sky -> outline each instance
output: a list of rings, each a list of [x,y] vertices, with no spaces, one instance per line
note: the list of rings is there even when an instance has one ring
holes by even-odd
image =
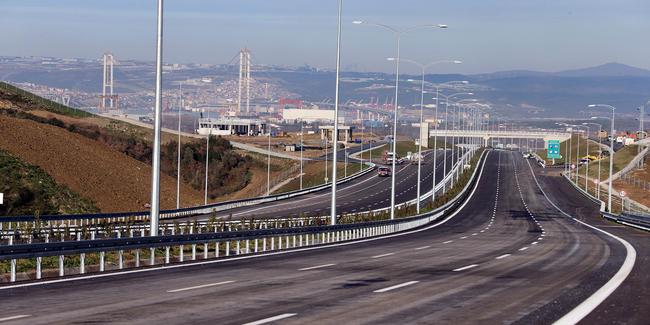
[[[650,18],[650,0],[641,0],[344,0],[342,34],[342,66],[345,70],[392,72],[395,65],[385,59],[396,55],[396,38],[394,34],[375,26],[351,24],[355,20],[386,24],[398,28],[430,24],[448,24],[448,29],[421,29],[403,35],[401,45],[401,56],[424,63],[441,60],[463,60],[461,65],[437,65],[429,69],[431,73],[481,73],[510,70],[558,71],[614,62],[650,69]],[[308,65],[321,68],[335,68],[337,0],[165,0],[164,59],[166,63],[228,63],[243,46],[251,49],[254,63],[295,66]],[[0,0],[0,45],[0,55],[100,58],[103,52],[112,51],[117,58],[153,61],[155,57],[156,0]],[[406,63],[402,70],[408,73],[420,71]]]

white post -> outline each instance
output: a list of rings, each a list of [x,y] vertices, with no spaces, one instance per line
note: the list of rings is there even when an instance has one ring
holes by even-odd
[[[154,128],[154,143],[152,163],[152,179],[151,202],[150,229],[151,236],[158,236],[158,230],[160,203],[160,156],[161,134],[162,110],[161,104],[162,98],[162,76],[163,44],[163,0],[158,0],[157,11],[157,41],[156,54],[156,92],[155,105]]]
[[[336,56],[336,70],[335,93],[334,127],[333,128],[333,151],[332,174],[331,206],[330,219],[331,217],[330,224],[335,226],[337,217],[336,206],[337,161],[338,137],[338,116],[340,96],[340,55],[342,15],[342,10],[343,0],[339,0],[338,7],[337,45]],[[326,140],[326,149],[327,147],[327,138]],[[326,161],[327,157],[325,157]]]

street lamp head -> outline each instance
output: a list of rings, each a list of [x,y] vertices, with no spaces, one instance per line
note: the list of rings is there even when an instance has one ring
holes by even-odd
[[[456,64],[462,64],[462,61],[458,60],[454,60],[453,63]]]
[[[588,107],[593,108],[593,107],[597,107],[597,105],[595,104],[589,104]]]
[[[470,95],[470,96],[475,94],[473,92],[469,92],[467,93],[466,94],[466,95]]]
[[[389,61],[396,61],[396,58],[390,57],[386,59]]]
[[[448,27],[448,25],[444,24],[439,24],[438,27],[443,29],[447,29]]]
[[[356,20],[351,23],[359,25],[364,23],[364,22],[360,20]]]

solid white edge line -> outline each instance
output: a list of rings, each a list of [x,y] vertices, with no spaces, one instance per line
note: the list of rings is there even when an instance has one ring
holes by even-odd
[[[247,323],[243,324],[245,325],[259,325],[268,323],[284,319],[298,315],[295,313],[284,313],[286,314],[282,314],[275,316],[256,321]]]
[[[453,272],[457,272],[473,268],[479,266],[479,264],[473,264],[469,265],[452,270]]]
[[[32,315],[28,315],[26,314],[24,315],[18,315],[12,316],[1,318],[0,317],[0,322],[3,322],[13,320],[29,317]]]
[[[167,293],[173,293],[191,290],[204,288],[217,286],[225,284],[236,282],[231,280],[232,281],[225,281],[195,286],[177,289],[169,290],[167,290]]]
[[[409,281],[407,282],[392,286],[381,289],[375,290],[372,292],[377,293],[382,293],[396,289],[404,287],[418,283],[420,281]]]
[[[444,224],[449,221],[462,211],[465,206],[470,202],[477,189],[485,167],[485,160],[484,160],[476,182],[472,190],[467,198],[458,209],[453,212],[449,217],[439,222],[426,227],[414,230],[397,233],[354,241],[311,247],[307,247],[283,251],[279,251],[256,255],[251,255],[204,261],[192,263],[171,265],[164,265],[156,267],[100,274],[70,278],[47,280],[38,282],[18,284],[9,286],[0,286],[0,291],[10,289],[35,286],[92,279],[147,272],[181,268],[186,267],[224,263],[234,261],[244,260],[263,257],[282,255],[293,253],[324,249],[328,248],[346,246],[403,236],[421,232],[436,228]],[[485,159],[489,156],[490,152],[488,151]]]
[[[329,263],[331,264],[325,264],[316,266],[301,268],[297,270],[299,271],[305,271],[318,269],[333,266],[337,264]]]
[[[559,211],[566,216],[579,223],[587,227],[604,234],[619,241],[626,248],[626,258],[618,271],[611,279],[584,301],[554,323],[559,325],[570,324],[576,324],[590,313],[613,293],[623,282],[631,272],[634,266],[636,258],[636,251],[630,243],[623,239],[615,235],[596,227],[581,221],[571,216],[562,210],[554,203],[550,199],[539,183],[530,163],[528,162],[530,170],[537,185],[549,203],[550,203]]]

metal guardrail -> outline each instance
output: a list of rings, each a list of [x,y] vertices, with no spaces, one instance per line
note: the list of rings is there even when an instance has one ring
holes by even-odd
[[[172,219],[227,210],[240,207],[256,205],[264,203],[277,201],[320,191],[331,187],[331,182],[301,190],[299,190],[262,197],[234,200],[200,206],[168,210],[162,210],[160,213],[160,219]],[[139,221],[143,221],[148,220],[150,213],[149,211],[106,213],[94,214],[60,215],[43,215],[38,217],[38,220],[45,222],[55,222],[72,221],[76,221],[75,225],[93,224],[100,220],[104,220],[110,222],[126,221],[132,219]],[[32,215],[24,215],[20,216],[0,216],[0,229],[1,231],[4,223],[36,222],[37,218]],[[367,174],[375,169],[375,164],[369,162],[365,162],[368,168],[344,178],[338,180],[336,184],[342,184]]]
[[[234,255],[253,254],[267,251],[267,245],[270,240],[270,251],[282,249],[285,242],[284,249],[303,247],[380,236],[423,226],[448,215],[470,195],[469,189],[476,186],[482,174],[488,151],[484,151],[463,190],[445,205],[432,211],[415,216],[398,219],[328,226],[319,226],[252,230],[180,235],[105,239],[107,240],[86,240],[50,243],[11,245],[0,247],[0,260],[10,260],[11,268],[9,282],[16,282],[17,259],[35,259],[36,270],[35,279],[42,279],[42,257],[58,256],[59,276],[65,276],[64,256],[76,255],[80,256],[79,274],[85,274],[85,254],[94,253],[99,255],[99,272],[105,271],[105,260],[106,252],[118,252],[118,270],[124,269],[124,250],[135,250],[137,258],[135,265],[140,266],[140,250],[149,249],[149,266],[156,265],[156,249],[164,248],[164,260],[161,264],[170,264],[173,258],[182,263],[185,257],[184,246],[191,245],[191,260],[197,260],[196,247],[202,244],[204,259],[208,259],[210,246],[215,247],[211,256],[218,257],[221,251],[220,244],[225,244],[224,254],[229,257],[232,252],[231,244],[235,245]],[[170,249],[173,245],[179,247],[179,257],[172,256]],[[254,249],[250,247],[252,240]],[[243,242],[245,248],[240,247]]]
[[[64,236],[78,240],[91,239],[101,239],[107,236],[124,237],[145,236],[149,231],[149,223],[127,223],[84,225],[70,224],[63,224],[46,226],[32,222],[23,222],[22,226],[18,223],[14,226],[0,231],[0,244],[4,240],[4,244],[13,245],[18,245],[17,240],[31,244],[33,240],[37,241],[44,240],[45,242],[64,241]],[[160,224],[159,233],[163,235],[175,235],[190,231],[194,228],[199,232],[220,231],[224,231],[275,228],[284,226],[293,227],[300,227],[325,224],[329,222],[329,215],[322,216],[311,216],[288,218],[272,217],[252,220],[248,219],[222,220],[194,220],[176,224],[164,223]],[[451,188],[453,184],[453,179],[463,164],[456,163],[450,170],[445,178],[436,184],[436,193],[444,187]],[[376,215],[387,211],[391,208],[387,207],[367,211],[343,215],[341,217],[349,216]],[[401,209],[417,203],[416,198],[396,205],[396,209]],[[461,161],[466,161],[475,150],[474,148],[463,155]],[[427,200],[431,195],[433,190],[421,195],[421,202]]]
[[[618,215],[610,212],[606,211],[606,203],[598,198],[587,192],[582,188],[578,186],[564,173],[561,175],[575,188],[581,193],[591,200],[600,205],[600,212],[603,217],[609,220],[629,226],[648,231],[650,231],[650,216],[646,216],[635,214],[628,213],[624,212]]]

